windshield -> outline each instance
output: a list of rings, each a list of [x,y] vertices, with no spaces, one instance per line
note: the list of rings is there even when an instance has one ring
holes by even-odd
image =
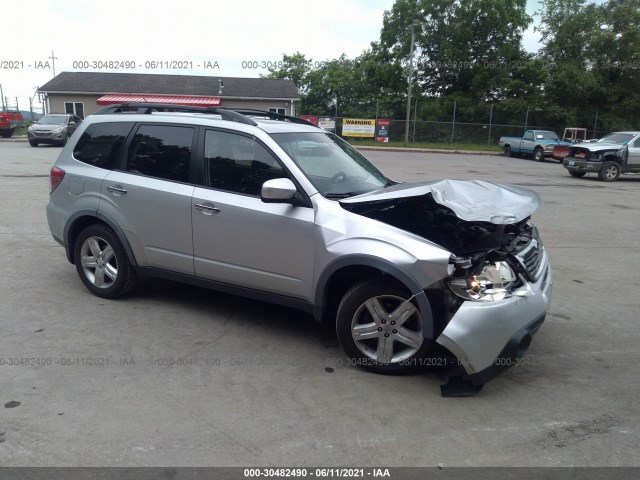
[[[537,131],[536,133],[536,137],[537,139],[541,139],[558,140],[559,139],[558,135],[554,132],[548,131]]]
[[[611,133],[604,136],[597,141],[599,142],[612,143],[617,144],[621,144],[625,145],[636,135],[629,133]]]
[[[343,198],[364,193],[388,186],[394,183],[386,177],[361,154],[346,142],[333,134],[321,131],[305,133],[283,133],[271,134],[272,138],[276,141],[297,165],[322,195],[328,198]]]
[[[64,116],[45,115],[36,123],[43,125],[65,125],[66,123],[66,116]]]

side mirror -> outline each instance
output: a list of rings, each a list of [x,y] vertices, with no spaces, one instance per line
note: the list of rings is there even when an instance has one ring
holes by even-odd
[[[279,178],[266,181],[262,186],[261,191],[261,200],[265,203],[290,203],[292,204],[297,203],[295,198],[297,193],[297,189],[294,183],[289,178]]]

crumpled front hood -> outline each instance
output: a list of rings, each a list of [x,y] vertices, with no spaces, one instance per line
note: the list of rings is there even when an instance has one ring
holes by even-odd
[[[625,145],[619,143],[599,142],[581,142],[583,143],[574,144],[573,147],[576,148],[580,148],[595,152],[602,150],[612,150],[621,148]]]
[[[415,183],[403,183],[339,201],[343,204],[361,204],[398,199],[421,196],[430,194],[438,204],[448,207],[461,219],[466,221],[487,222],[495,224],[511,224],[519,222],[528,217],[538,209],[541,203],[539,195],[534,191],[509,185],[502,185],[476,180],[442,180],[433,182]]]

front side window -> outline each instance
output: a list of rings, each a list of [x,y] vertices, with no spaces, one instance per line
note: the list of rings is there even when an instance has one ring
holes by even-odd
[[[287,176],[282,167],[268,150],[252,138],[232,133],[213,130],[207,130],[205,134],[204,164],[205,170],[205,186],[221,190],[248,195],[259,196],[263,183],[268,180]]]
[[[533,140],[533,134],[532,132],[528,132],[528,134],[527,132],[524,138],[526,140]]]
[[[187,183],[189,179],[189,174],[194,128],[177,126],[151,125],[141,125],[135,135],[128,150],[126,170],[133,173],[174,181]]]
[[[125,141],[133,126],[132,122],[120,123],[97,123],[89,126],[83,133],[74,148],[73,155],[76,159],[81,161],[101,168],[112,169],[114,165],[118,152]]]
[[[351,145],[333,134],[319,131],[320,132],[290,133],[273,133],[272,137],[298,166],[320,193],[328,198],[343,198],[371,191],[391,185],[392,182]]]

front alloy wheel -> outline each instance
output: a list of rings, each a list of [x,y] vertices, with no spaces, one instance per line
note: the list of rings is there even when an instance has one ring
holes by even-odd
[[[621,171],[620,165],[614,161],[606,161],[603,165],[598,174],[600,180],[608,182],[616,181],[620,177]]]
[[[74,257],[77,271],[82,281],[91,292],[100,297],[109,298],[115,298],[129,291],[135,285],[136,273],[115,233],[108,226],[98,224],[87,227],[81,232],[76,240]]]
[[[422,317],[416,305],[411,301],[408,292],[393,282],[381,278],[358,283],[346,293],[338,309],[337,322],[337,333],[341,344],[346,353],[358,364],[369,370],[385,374],[397,374],[410,371],[419,365],[419,359],[424,357],[429,345],[422,333]]]

